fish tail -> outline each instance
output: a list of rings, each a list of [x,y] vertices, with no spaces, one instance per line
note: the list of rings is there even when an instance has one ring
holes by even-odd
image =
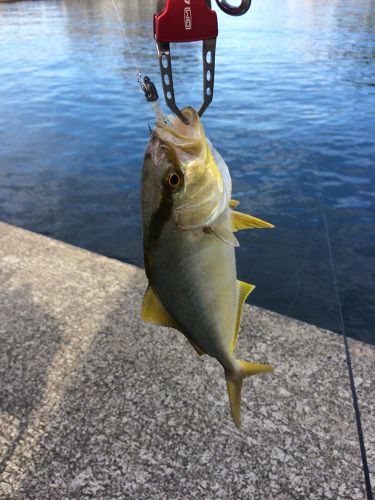
[[[238,360],[238,369],[234,374],[228,370],[225,371],[226,380],[228,395],[230,403],[232,416],[234,422],[237,428],[239,428],[241,423],[241,415],[240,410],[241,394],[242,382],[244,378],[253,375],[273,371],[273,367],[271,365],[254,363],[242,360]]]

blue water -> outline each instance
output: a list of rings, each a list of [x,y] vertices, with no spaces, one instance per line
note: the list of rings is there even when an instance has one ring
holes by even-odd
[[[240,279],[258,285],[249,302],[337,331],[336,304],[322,215],[326,210],[347,331],[353,337],[375,344],[374,322],[375,300],[375,188],[375,4],[370,0],[254,0],[248,15],[235,19],[220,13],[214,101],[203,118],[207,133],[231,168],[235,196],[241,203],[240,209],[274,223],[277,229],[241,232],[237,257]],[[134,67],[110,0],[46,1],[0,3],[0,219],[113,257],[142,266],[139,190],[143,151],[148,138],[148,124],[153,125],[153,114],[136,84]],[[151,76],[160,88],[157,59],[152,34],[153,1],[117,1],[128,35],[142,73]],[[199,105],[201,94],[201,44],[173,46],[175,86],[179,105]]]

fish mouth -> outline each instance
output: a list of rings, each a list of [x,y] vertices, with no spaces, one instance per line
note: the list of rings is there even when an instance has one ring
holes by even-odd
[[[160,140],[170,150],[174,150],[180,165],[187,162],[193,157],[196,159],[202,157],[203,160],[206,152],[206,139],[203,127],[200,120],[198,113],[194,108],[189,106],[183,109],[182,112],[189,122],[188,124],[183,123],[177,116],[168,115],[168,123],[158,120],[155,128],[153,132],[153,137]]]
[[[186,107],[182,111],[189,123],[185,124],[177,117],[168,117],[169,122],[161,120],[157,121],[153,136],[155,148],[155,156],[159,155],[161,165],[165,161],[181,171],[184,177],[184,188],[174,194],[172,213],[175,223],[181,229],[194,229],[210,225],[225,209],[230,199],[231,183],[227,166],[206,138],[203,126],[196,110],[191,107]]]
[[[170,131],[174,135],[178,137],[194,137],[198,130],[200,123],[200,119],[198,113],[191,105],[182,109],[182,115],[187,118],[188,123],[186,124],[180,120],[179,116],[172,115],[168,115],[165,121],[158,120],[156,126],[160,127]]]

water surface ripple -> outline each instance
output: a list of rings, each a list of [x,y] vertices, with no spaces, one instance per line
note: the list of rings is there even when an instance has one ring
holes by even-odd
[[[258,284],[249,302],[337,331],[336,306],[322,218],[321,192],[326,207],[346,324],[350,335],[375,344],[374,322],[375,300],[374,168],[375,150],[375,4],[370,0],[254,0],[250,12],[242,18],[232,18],[220,13],[215,98],[204,118],[206,131],[231,168],[235,197],[240,201],[242,210],[275,223],[277,230],[247,231],[239,235],[238,267],[240,279]],[[142,265],[139,193],[142,158],[153,114],[137,87],[133,64],[109,0],[67,0],[7,3],[0,3],[0,219],[129,262]],[[160,87],[152,30],[152,16],[156,2],[116,0],[142,73],[150,75]],[[175,82],[179,104],[199,106],[201,93],[200,44],[173,46]]]

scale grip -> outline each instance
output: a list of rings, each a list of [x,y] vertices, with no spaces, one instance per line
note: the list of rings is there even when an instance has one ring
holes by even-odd
[[[157,42],[171,43],[200,41],[216,38],[218,34],[218,25],[216,12],[208,7],[206,0],[166,0],[166,4],[163,11],[154,15],[154,36]]]

